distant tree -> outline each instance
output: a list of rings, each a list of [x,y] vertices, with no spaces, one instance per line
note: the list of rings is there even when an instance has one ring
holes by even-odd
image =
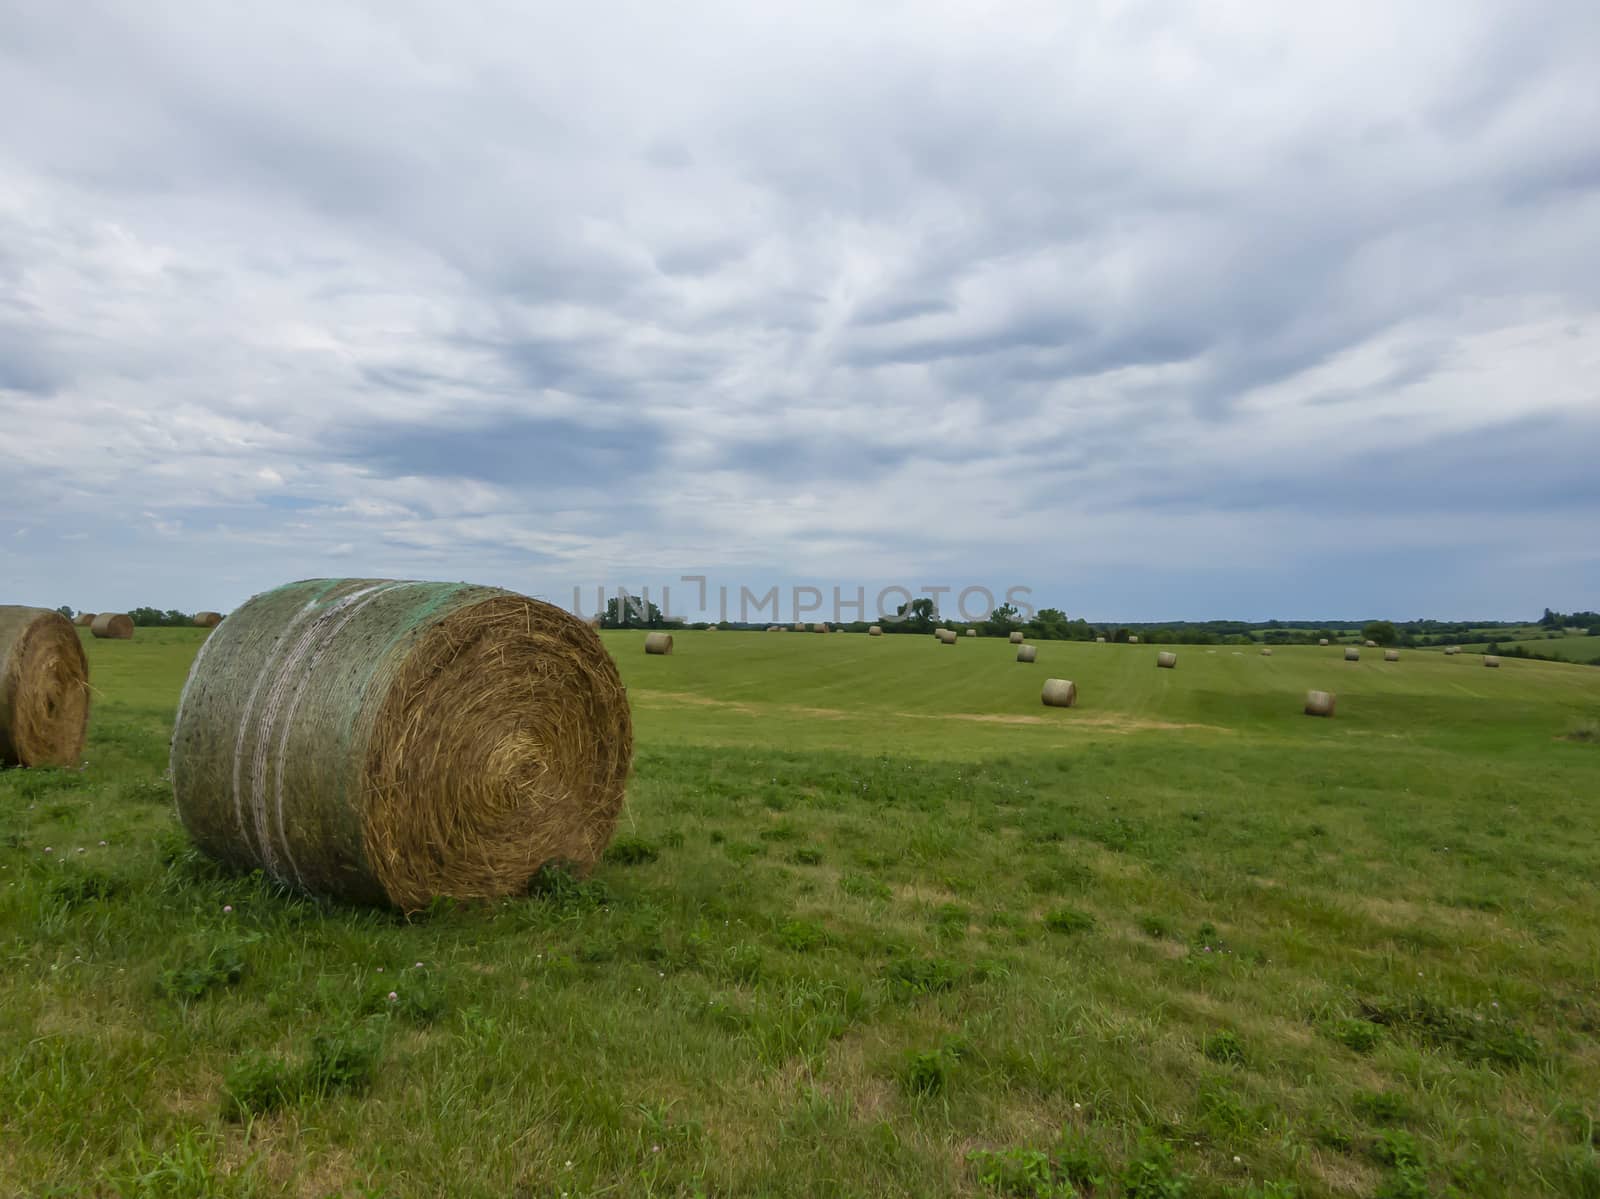
[[[1547,607],[1546,607],[1538,623],[1544,627],[1559,627],[1563,622],[1562,617]]]
[[[934,602],[931,598],[923,597],[898,606],[897,614],[901,619],[890,624],[896,631],[921,633],[932,632],[938,617]]]
[[[194,625],[192,615],[176,610],[160,610],[152,607],[145,606],[130,608],[127,614],[134,625],[140,627],[188,627]]]
[[[1051,608],[1041,608],[1036,614],[1029,627],[1030,633],[1038,639],[1053,640],[1067,639],[1070,635],[1067,616],[1062,610]]]
[[[620,596],[608,600],[605,613],[602,618],[602,627],[611,628],[646,627],[659,628],[666,624],[658,605],[635,596],[629,596],[625,605]]]
[[[73,619],[75,615],[74,611],[70,606],[62,605],[55,610],[69,620]]]
[[[1362,627],[1362,637],[1366,640],[1371,640],[1382,646],[1389,646],[1394,644],[1398,638],[1397,629],[1391,621],[1372,621]]]
[[[1008,603],[1000,606],[992,611],[986,622],[987,630],[991,635],[1000,636],[1006,636],[1019,625],[1019,614],[1016,608]]]

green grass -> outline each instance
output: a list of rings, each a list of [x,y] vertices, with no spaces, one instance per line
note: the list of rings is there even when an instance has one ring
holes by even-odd
[[[1530,653],[1568,661],[1590,664],[1600,661],[1600,638],[1583,635],[1569,635],[1557,637],[1540,636],[1526,639],[1496,641],[1501,651],[1506,651],[1515,646],[1523,647]],[[1463,645],[1463,652],[1482,652],[1487,650],[1488,642]]]
[[[1180,647],[1177,671],[1155,670],[1153,648],[1044,643],[1032,668],[998,640],[726,633],[680,635],[674,656],[645,657],[640,634],[607,634],[635,701],[639,753],[614,849],[588,880],[546,875],[526,898],[485,906],[440,904],[419,919],[322,904],[216,869],[185,846],[163,777],[172,710],[199,633],[143,630],[132,643],[89,642],[97,698],[85,771],[0,773],[0,1188],[33,1195],[589,1195],[1593,1195],[1600,1176],[1600,928],[1594,898],[1600,745],[1565,735],[1600,714],[1600,672],[1578,666],[1405,652],[1398,664],[1341,662],[1338,648],[1277,647],[1274,656]],[[1052,674],[1079,683],[1080,708],[1042,709],[1037,688]],[[1298,714],[1307,687],[1338,692],[1336,720]]]

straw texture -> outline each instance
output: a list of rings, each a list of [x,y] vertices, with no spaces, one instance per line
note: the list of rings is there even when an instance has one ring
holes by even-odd
[[[221,614],[213,611],[203,611],[195,613],[194,624],[199,627],[213,628],[221,623],[223,618]]]
[[[71,622],[56,611],[21,606],[0,606],[0,766],[76,766],[81,759],[89,710],[88,667],[82,644]]]
[[[881,627],[877,625],[871,625],[868,630],[868,636],[883,636],[883,631]]]
[[[90,626],[93,637],[101,639],[131,639],[134,635],[134,626],[129,615],[116,613],[97,614]]]
[[[1069,680],[1051,678],[1044,683],[1041,695],[1042,702],[1045,706],[1070,707],[1075,705],[1077,694],[1075,683]]]
[[[1021,663],[1032,663],[1036,661],[1037,650],[1034,645],[1024,643],[1018,646],[1016,660]]]
[[[1335,697],[1333,693],[1316,690],[1307,691],[1304,711],[1306,715],[1325,717],[1333,717],[1335,708]]]
[[[1400,658],[1399,650],[1389,649],[1384,651],[1384,660],[1387,662],[1398,662]]]
[[[651,632],[646,635],[644,646],[646,654],[659,655],[667,655],[673,652],[674,641],[671,634],[659,632]]]
[[[1177,663],[1177,657],[1174,652],[1166,651],[1158,652],[1157,664],[1159,668],[1174,669]]]
[[[1344,660],[1353,662],[1360,660],[1360,652],[1358,648],[1352,646],[1346,648],[1344,652]]]
[[[1500,660],[1498,656],[1486,655],[1483,659],[1483,664],[1485,667],[1498,668],[1500,665]]]
[[[78,627],[91,627],[96,617],[95,613],[81,613],[74,619],[73,624]]]
[[[563,861],[582,871],[597,860],[614,831],[632,751],[631,716],[617,669],[592,628],[557,607],[498,589],[460,584],[374,580],[309,580],[258,595],[224,621],[201,647],[179,702],[170,768],[181,821],[204,852],[242,869],[254,869],[315,894],[417,910],[436,897],[485,898],[521,893],[542,864]]]
[[[953,630],[944,629],[939,631],[937,635],[940,642],[947,645],[955,644],[958,640],[957,633]]]

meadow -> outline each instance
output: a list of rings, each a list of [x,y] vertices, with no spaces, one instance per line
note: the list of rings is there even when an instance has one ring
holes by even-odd
[[[1508,651],[1517,646],[1523,647],[1530,653],[1577,662],[1592,664],[1600,661],[1600,637],[1583,635],[1568,635],[1560,637],[1545,637],[1542,633],[1538,636],[1521,639],[1508,639],[1495,642],[1501,651]],[[1463,650],[1483,651],[1488,642],[1463,644]]]
[[[673,656],[645,657],[640,632],[606,632],[632,698],[638,745],[626,812],[605,862],[586,880],[550,871],[527,896],[490,905],[441,903],[414,917],[321,903],[215,867],[186,844],[164,775],[173,710],[201,630],[141,629],[133,642],[87,642],[96,697],[84,770],[0,772],[0,1194],[161,1196],[1017,1195],[1022,1196],[1600,1196],[1599,670],[1556,663],[1415,652],[1343,663],[1340,648],[1180,649],[1176,671],[1156,670],[1153,647],[1046,642],[1030,667],[1001,640],[716,632],[679,634]],[[1050,675],[1078,682],[1078,708],[1043,709],[1038,687]],[[1334,720],[1300,714],[1311,687],[1338,692]]]

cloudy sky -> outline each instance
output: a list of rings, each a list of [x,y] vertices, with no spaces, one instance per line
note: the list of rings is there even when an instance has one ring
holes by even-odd
[[[570,604],[574,587],[652,586],[697,573],[734,587],[1030,586],[1034,601],[1093,618],[1529,616],[1600,599],[1600,3],[1267,3],[397,3],[11,5],[0,38],[0,602],[225,609],[288,579],[332,574],[494,582]],[[672,607],[693,613],[694,587],[674,586]]]

